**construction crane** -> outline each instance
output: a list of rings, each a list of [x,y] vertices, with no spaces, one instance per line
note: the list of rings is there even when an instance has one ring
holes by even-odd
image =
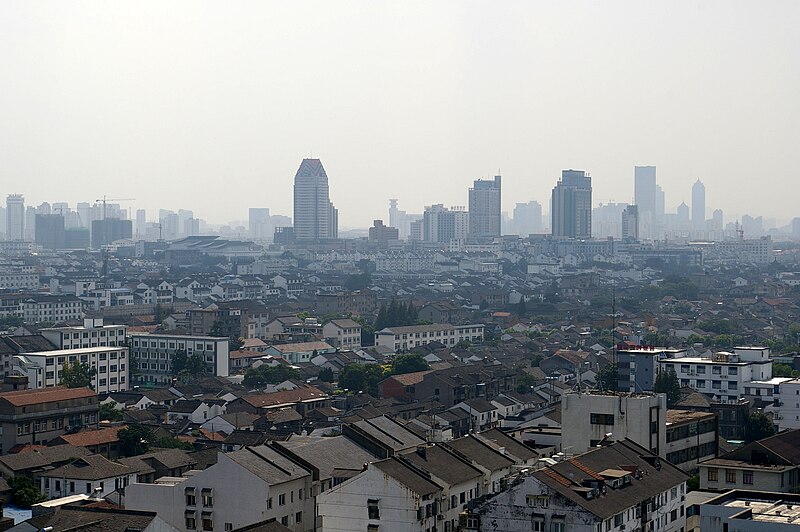
[[[104,195],[102,199],[95,199],[95,203],[102,202],[102,219],[105,220],[106,218],[106,205],[107,201],[135,201],[135,198],[108,198]]]

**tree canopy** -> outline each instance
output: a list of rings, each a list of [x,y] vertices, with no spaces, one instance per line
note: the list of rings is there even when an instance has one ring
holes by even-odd
[[[277,384],[285,381],[289,379],[295,379],[300,378],[300,372],[296,369],[283,365],[279,365],[272,367],[265,364],[255,368],[248,369],[242,382],[248,386],[262,386],[268,384]]]
[[[418,312],[411,301],[405,303],[392,300],[389,306],[382,304],[379,310],[378,315],[375,321],[374,329],[378,331],[387,327],[406,326],[415,324],[418,319]]]
[[[657,393],[664,393],[667,397],[667,405],[671,407],[679,401],[681,397],[680,386],[677,375],[674,368],[670,367],[668,370],[659,372],[656,377],[654,384],[654,391]]]
[[[118,435],[120,443],[120,450],[125,457],[137,456],[148,452],[150,448],[157,440],[155,434],[147,427],[140,425],[132,425],[124,429],[119,430]]]
[[[618,387],[618,373],[617,364],[614,363],[605,365],[596,375],[596,381],[595,381],[597,389],[604,391],[617,391]]]
[[[420,354],[402,354],[395,357],[392,362],[392,374],[403,374],[426,370],[430,368],[429,364],[424,359]]]
[[[348,364],[340,371],[338,383],[339,388],[354,391],[368,392],[372,395],[378,396],[378,383],[385,377],[382,366],[375,364]]]
[[[60,373],[60,384],[70,388],[77,388],[88,387],[93,388],[93,380],[97,373],[96,368],[92,368],[87,364],[76,361],[65,363]]]
[[[178,376],[182,374],[188,375],[190,377],[195,378],[206,372],[206,365],[202,355],[196,353],[188,356],[185,351],[181,350],[175,353],[172,357],[172,372],[173,376]]]
[[[775,429],[770,419],[762,413],[757,411],[752,411],[748,418],[746,429],[746,440],[748,443],[762,439],[771,436],[775,434]]]
[[[15,476],[8,479],[8,483],[12,491],[13,502],[18,507],[24,509],[29,509],[33,505],[45,500],[46,496],[41,493],[30,478],[23,476]]]

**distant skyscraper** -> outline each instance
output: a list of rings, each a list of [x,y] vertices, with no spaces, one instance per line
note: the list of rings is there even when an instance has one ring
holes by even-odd
[[[314,240],[334,238],[338,238],[338,212],[330,201],[329,192],[328,177],[319,159],[303,159],[301,164],[295,176],[294,187],[294,239],[299,240]]]
[[[394,227],[399,229],[400,222],[399,218],[398,199],[389,199],[389,226]]]
[[[11,194],[7,196],[6,213],[6,232],[8,240],[23,240],[25,232],[25,213],[24,196],[20,194]]]
[[[660,239],[665,213],[665,199],[663,191],[656,181],[656,166],[635,166],[634,185],[634,202],[638,208],[640,237],[647,239]]]
[[[526,237],[532,234],[537,234],[542,232],[542,207],[537,201],[531,201],[526,203],[517,203],[513,212],[513,225],[517,234],[521,236]]]
[[[257,240],[271,240],[273,236],[272,226],[270,222],[270,212],[269,208],[250,208],[248,221],[250,237]]]
[[[136,214],[136,234],[137,238],[143,239],[146,234],[146,213],[145,209],[137,209]]]
[[[49,250],[57,250],[64,249],[66,244],[65,221],[64,216],[60,214],[36,214],[35,231],[35,243],[44,249]]]
[[[471,237],[484,238],[496,237],[501,235],[501,176],[497,175],[493,180],[475,180],[472,188],[469,189],[469,233]]]
[[[114,241],[132,238],[132,221],[115,218],[107,218],[102,220],[96,220],[92,222],[91,237],[91,244],[93,248],[97,249],[104,245],[112,244]]]
[[[563,170],[561,179],[553,189],[551,199],[551,231],[553,236],[583,239],[591,238],[592,232],[592,195],[591,178],[583,171],[571,170]]]
[[[676,208],[676,219],[679,225],[679,229],[685,229],[688,224],[690,220],[690,210],[688,206],[683,202]]]
[[[639,226],[638,205],[628,205],[622,213],[621,218],[621,236],[624,241],[637,241],[639,238]]]
[[[86,228],[90,228],[92,219],[92,208],[90,204],[86,202],[77,203],[76,209],[78,213],[80,220],[80,226]]]
[[[706,228],[706,223],[705,186],[699,179],[693,184],[692,190],[691,222],[693,227],[696,231],[704,231]]]

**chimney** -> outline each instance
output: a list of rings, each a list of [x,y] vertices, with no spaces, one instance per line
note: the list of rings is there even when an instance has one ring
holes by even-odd
[[[417,454],[422,458],[427,461],[426,447],[422,446],[418,446],[416,450],[416,454]]]

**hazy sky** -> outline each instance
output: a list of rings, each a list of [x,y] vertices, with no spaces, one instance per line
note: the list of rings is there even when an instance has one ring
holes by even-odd
[[[386,218],[388,197],[398,197],[401,208],[418,213],[427,204],[465,205],[472,180],[502,171],[504,211],[532,198],[545,205],[562,168],[586,169],[593,177],[595,202],[632,200],[634,164],[656,164],[669,211],[689,197],[691,184],[699,177],[706,183],[708,208],[723,207],[728,221],[734,213],[750,212],[783,219],[798,215],[800,152],[800,1],[544,1],[496,2],[439,1],[345,2],[58,1],[2,0],[0,14],[0,194],[23,192],[29,205],[45,201],[91,201],[100,196],[136,198],[133,208],[190,208],[213,224],[246,217],[247,207],[266,206],[275,214],[292,214],[292,179],[302,157],[320,157],[326,169],[342,227],[367,226],[376,217]]]

